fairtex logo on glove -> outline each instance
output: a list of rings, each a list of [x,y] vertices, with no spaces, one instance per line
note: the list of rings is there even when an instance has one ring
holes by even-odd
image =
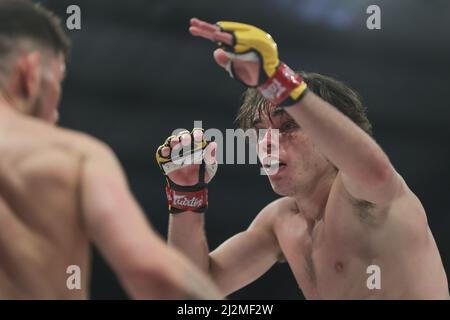
[[[276,101],[280,100],[280,98],[285,96],[285,92],[288,90],[276,79],[272,79],[272,81],[268,82],[268,84],[261,86],[260,90],[262,95],[271,101]]]
[[[178,209],[178,211],[188,211],[201,212],[205,210],[208,204],[207,198],[208,199],[207,187],[197,191],[190,191],[174,190],[166,186],[166,192],[168,201],[171,208]]]
[[[202,206],[204,201],[203,197],[199,198],[195,197],[189,198],[188,196],[184,195],[174,195],[173,201],[173,205],[176,207],[185,207],[198,208]]]
[[[303,82],[303,80],[300,75],[296,73],[286,65],[281,62],[275,73],[263,84],[258,87],[258,89],[265,98],[275,105],[281,104],[284,100],[288,98],[291,93],[294,90],[299,88]],[[303,92],[306,87],[304,84],[304,88],[299,91]]]

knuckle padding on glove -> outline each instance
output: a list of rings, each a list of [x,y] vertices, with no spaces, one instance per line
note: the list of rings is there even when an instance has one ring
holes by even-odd
[[[217,168],[217,164],[207,165],[204,160],[204,151],[209,144],[204,138],[200,141],[196,141],[194,137],[194,131],[203,129],[195,128],[190,132],[191,138],[191,142],[188,155],[182,154],[180,158],[186,158],[190,156],[194,157],[196,153],[200,153],[201,159],[198,174],[198,181],[195,185],[185,186],[179,185],[172,181],[168,175],[171,172],[182,168],[188,164],[177,165],[173,163],[172,152],[166,157],[163,157],[161,153],[162,148],[169,147],[171,151],[170,140],[175,136],[172,136],[166,139],[165,143],[158,148],[156,156],[158,164],[166,178],[166,193],[169,205],[169,212],[174,214],[189,211],[200,213],[205,212],[208,206],[208,195],[207,184],[205,181],[205,172],[208,172],[210,179],[213,177]],[[189,131],[180,133],[179,137]],[[169,168],[173,165],[172,169]]]

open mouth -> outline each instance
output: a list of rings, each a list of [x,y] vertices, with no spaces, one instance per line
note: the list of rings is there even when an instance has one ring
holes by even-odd
[[[286,166],[286,163],[281,162],[278,160],[270,160],[266,162],[263,166],[265,168],[282,167]]]
[[[265,158],[263,162],[263,167],[268,175],[272,175],[276,174],[281,170],[282,170],[286,167],[286,163],[283,162],[278,160],[279,159],[273,159]]]

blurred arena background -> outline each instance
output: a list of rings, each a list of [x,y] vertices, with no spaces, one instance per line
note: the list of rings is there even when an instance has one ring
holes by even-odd
[[[189,18],[194,16],[208,21],[233,20],[254,24],[271,33],[279,46],[281,59],[293,68],[323,73],[345,81],[360,92],[368,108],[377,141],[385,150],[398,171],[421,200],[428,214],[429,222],[441,253],[446,271],[450,273],[450,146],[450,2],[443,0],[428,1],[420,0],[377,1],[373,0],[249,0],[242,1],[208,0],[116,0],[43,0],[38,1],[57,13],[65,24],[67,7],[74,3],[81,8],[81,31],[68,31],[73,41],[73,46],[61,109],[61,125],[89,133],[105,141],[115,150],[125,169],[133,191],[154,227],[162,236],[166,237],[168,217],[164,192],[164,180],[154,160],[154,153],[158,145],[176,128],[192,128],[194,120],[202,120],[204,128],[231,129],[244,87],[229,79],[226,73],[216,66],[212,58],[213,44],[190,36],[188,32]],[[246,228],[260,209],[277,197],[272,191],[266,177],[259,175],[258,165],[222,165],[210,188],[210,208],[206,216],[206,230],[211,250],[229,237]],[[303,299],[287,264],[278,264],[259,280],[229,297],[233,299]],[[126,297],[115,277],[95,251],[91,293],[92,299],[118,299]],[[367,8],[371,3],[381,7],[381,30],[368,30],[366,26]]]

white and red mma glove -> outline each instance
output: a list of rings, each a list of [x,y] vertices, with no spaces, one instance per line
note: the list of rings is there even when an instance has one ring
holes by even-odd
[[[217,161],[205,161],[206,149],[210,143],[203,139],[197,142],[193,134],[194,130],[204,130],[195,128],[191,133],[191,142],[190,146],[181,146],[177,149],[171,147],[171,140],[175,138],[179,139],[183,134],[190,133],[186,131],[181,132],[177,137],[173,136],[168,137],[163,145],[159,146],[156,153],[156,160],[163,173],[166,177],[166,194],[168,201],[169,213],[174,214],[189,211],[199,213],[204,213],[208,207],[208,184],[205,180],[205,173],[207,173],[209,182],[213,178],[217,170]],[[185,167],[198,165],[198,173],[194,173],[198,176],[197,183],[192,185],[181,185],[174,182],[170,177],[176,175],[177,170],[186,170]],[[170,148],[170,154],[164,157],[161,151],[165,148]],[[188,170],[192,173],[196,170]]]

